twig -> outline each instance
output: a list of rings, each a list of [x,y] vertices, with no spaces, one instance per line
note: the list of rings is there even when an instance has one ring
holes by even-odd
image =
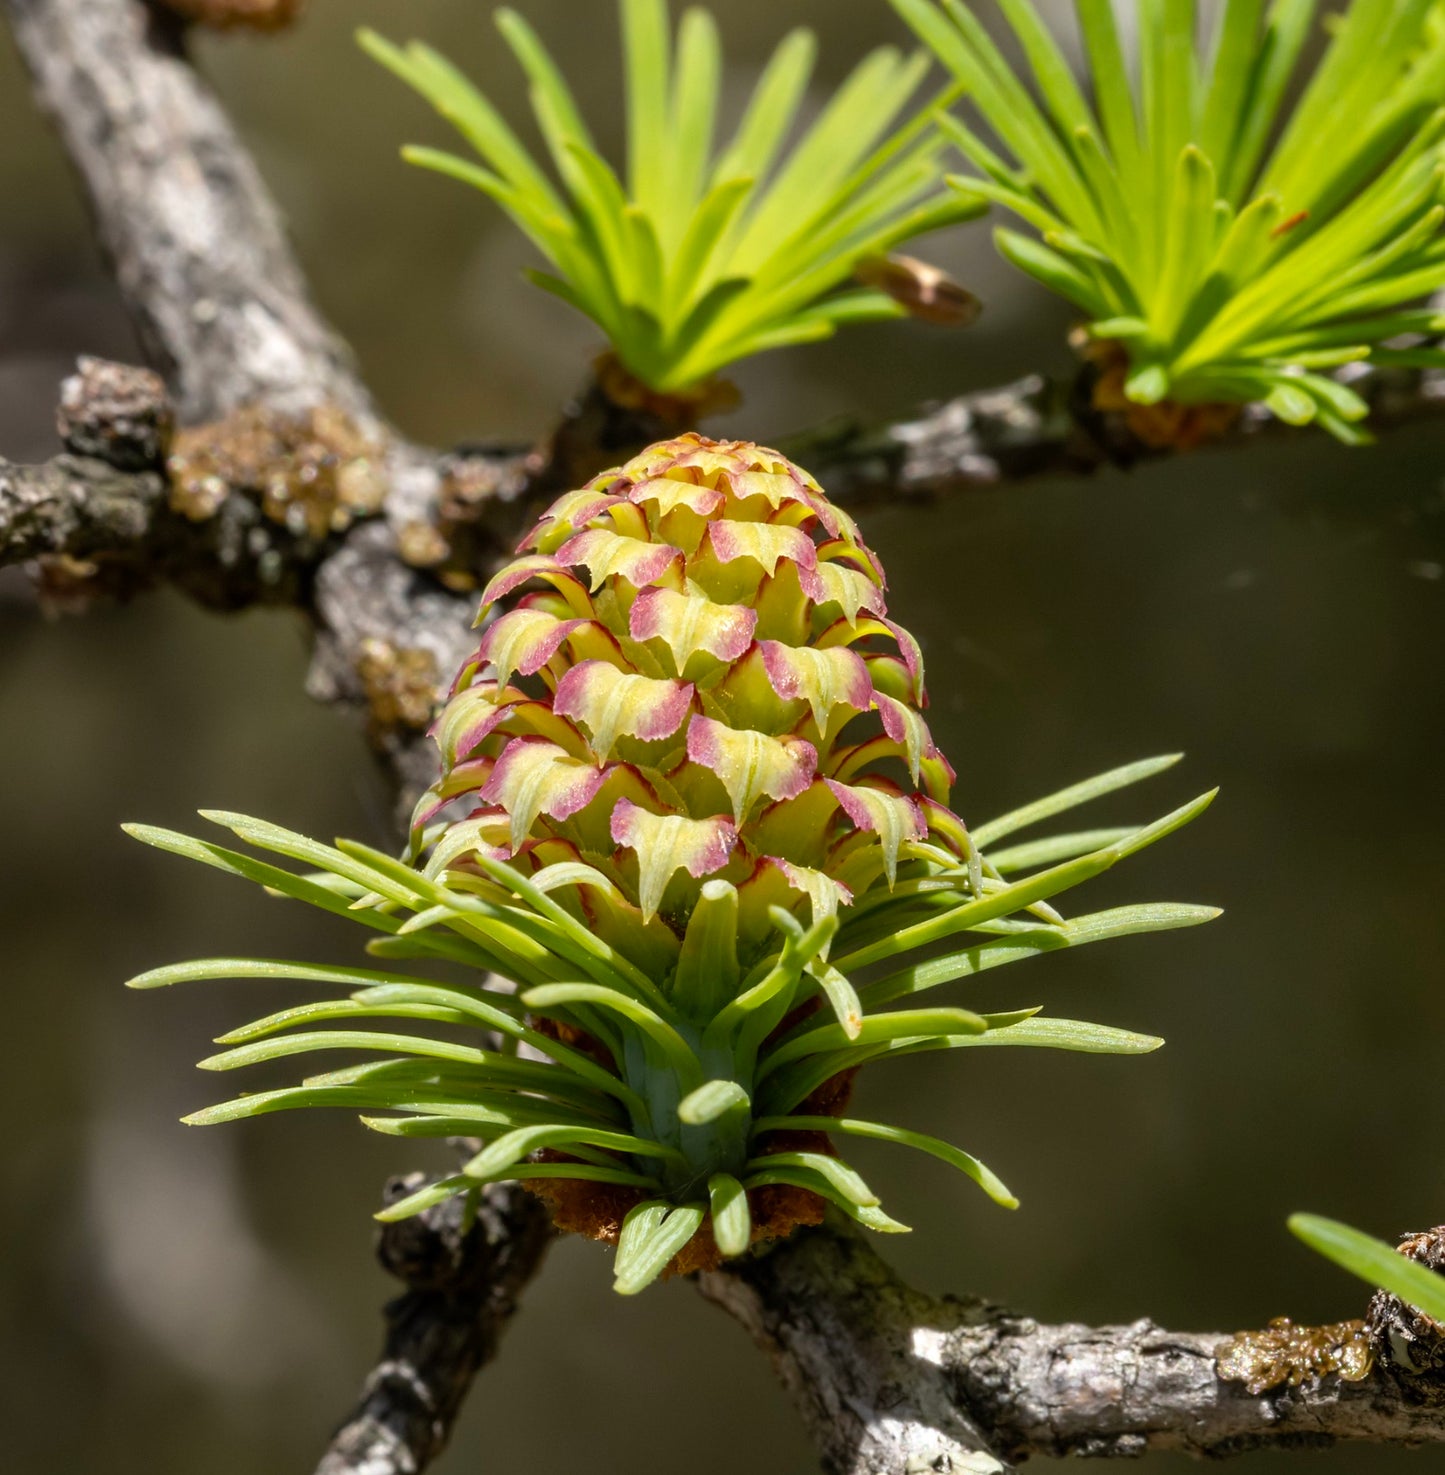
[[[347,352],[313,308],[277,212],[248,152],[241,145],[215,96],[184,58],[184,25],[173,13],[154,10],[142,0],[3,0],[21,53],[33,79],[36,97],[59,132],[89,197],[98,232],[153,366],[163,373],[187,422],[218,419],[245,403],[263,399],[279,410],[301,410],[325,399],[364,419],[373,413],[369,395],[354,374]]]
[[[18,563],[52,554],[83,558],[89,554],[147,547],[154,519],[165,498],[165,483],[160,473],[120,471],[105,461],[65,455],[39,466],[18,466],[0,459],[0,563]]]
[[[1003,386],[971,392],[925,408],[909,418],[877,425],[846,419],[789,439],[782,448],[816,475],[834,500],[853,505],[874,502],[924,502],[979,487],[1047,477],[1090,475],[1110,465],[1124,469],[1186,449],[1143,444],[1117,414],[1101,414],[1090,406],[1092,374],[1086,365],[1072,380],[1052,380],[1035,374]],[[1369,371],[1356,368],[1341,375],[1371,405],[1370,429],[1377,432],[1445,414],[1445,378],[1437,371]],[[1261,409],[1250,408],[1218,439],[1194,450],[1224,448],[1267,436],[1296,433]]]
[[[467,1224],[465,1198],[455,1198],[415,1218],[383,1228],[378,1249],[383,1265],[407,1285],[407,1293],[388,1306],[385,1351],[368,1379],[357,1408],[335,1433],[315,1475],[415,1475],[444,1449],[463,1400],[478,1369],[495,1355],[502,1330],[517,1308],[521,1292],[537,1270],[551,1239],[547,1216],[539,1201],[517,1186],[494,1185],[484,1190],[474,1220]],[[392,1202],[423,1185],[422,1174],[389,1183],[385,1201]]]
[[[782,449],[818,477],[833,499],[853,505],[873,501],[926,500],[972,488],[1039,476],[1088,474],[1105,463],[1105,454],[1070,412],[1071,391],[1041,376],[1031,375],[1007,385],[963,395],[922,411],[913,418],[880,425],[844,419],[789,439]]]
[[[1445,1442],[1445,1374],[1416,1377],[1381,1364],[1362,1382],[1312,1378],[1257,1394],[1218,1376],[1215,1359],[1224,1335],[1170,1333],[1146,1321],[1123,1327],[1045,1326],[976,1301],[925,1297],[899,1281],[866,1243],[850,1232],[826,1229],[800,1235],[771,1253],[700,1279],[702,1293],[737,1318],[771,1357],[817,1442],[830,1475],[890,1475],[933,1470],[994,1475],[1031,1456],[1134,1456],[1158,1449],[1216,1458],[1262,1447],[1316,1446],[1347,1440],[1408,1445]]]
[[[171,581],[208,607],[230,609],[265,603],[305,606],[307,581],[331,546],[327,539],[298,535],[264,516],[258,501],[225,488],[200,518],[180,508],[164,462],[173,430],[173,410],[162,381],[148,370],[83,358],[77,372],[63,383],[57,420],[66,451],[41,466],[17,466],[0,460],[0,566],[37,560],[44,566],[63,565],[76,594],[118,596]]]

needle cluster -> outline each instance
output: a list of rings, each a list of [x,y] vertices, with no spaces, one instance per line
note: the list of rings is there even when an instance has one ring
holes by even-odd
[[[489,100],[446,60],[420,42],[401,48],[368,31],[360,39],[369,52],[427,99],[470,145],[481,162],[432,148],[407,148],[407,159],[470,184],[501,206],[551,265],[530,278],[595,321],[628,373],[650,390],[673,395],[695,391],[731,363],[768,350],[825,339],[845,323],[900,317],[905,310],[884,291],[852,282],[857,266],[919,235],[982,213],[984,205],[946,190],[940,161],[946,145],[933,123],[932,109],[957,94],[951,87],[929,107],[908,111],[930,66],[926,53],[908,57],[883,47],[865,58],[799,138],[793,138],[812,74],[817,46],[810,32],[797,30],[784,41],[768,65],[734,135],[719,144],[717,116],[723,65],[716,23],[705,9],[689,9],[672,44],[667,0],[620,0],[625,59],[627,168],[619,174],[602,154],[566,81],[532,28],[513,10],[498,11],[497,26],[528,78],[533,112],[552,167],[539,163]]]
[[[1090,337],[1119,357],[1124,402],[1136,406],[1263,403],[1289,424],[1317,423],[1343,441],[1362,441],[1366,402],[1330,371],[1352,364],[1441,366],[1445,353],[1420,341],[1445,330],[1445,318],[1421,300],[1445,286],[1445,33],[1434,0],[1357,0],[1329,20],[1328,43],[1313,67],[1306,58],[1321,21],[1319,0],[1224,0],[1207,43],[1200,38],[1197,0],[1134,0],[1138,67],[1128,61],[1113,0],[1074,0],[1090,74],[1083,87],[1032,0],[998,0],[1030,73],[1020,77],[965,0],[891,0],[957,79],[996,147],[959,117],[942,125],[977,172],[951,181],[965,198],[998,204],[1031,229],[998,229],[994,239],[1005,258],[1087,314]]]

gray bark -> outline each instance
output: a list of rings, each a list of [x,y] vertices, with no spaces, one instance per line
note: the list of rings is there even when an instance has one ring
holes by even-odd
[[[98,459],[63,455],[41,466],[18,466],[0,459],[0,558],[6,563],[23,562],[46,555],[64,554],[77,558],[146,546],[158,509],[164,504],[166,489],[161,473],[125,471]]]
[[[817,1443],[829,1475],[889,1475],[932,1470],[995,1475],[1032,1456],[1130,1457],[1161,1449],[1214,1459],[1262,1447],[1312,1447],[1347,1441],[1417,1444],[1445,1441],[1445,1378],[1438,1369],[1418,1377],[1393,1364],[1387,1351],[1364,1382],[1308,1376],[1258,1394],[1219,1376],[1215,1358],[1227,1335],[1171,1332],[1146,1321],[1118,1327],[1046,1326],[973,1299],[929,1298],[902,1284],[863,1240],[849,1231],[827,1229],[802,1235],[760,1258],[700,1278],[700,1290],[740,1321],[771,1358]]]
[[[185,420],[213,420],[258,397],[284,410],[302,409],[326,398],[363,417],[371,413],[370,398],[353,371],[345,348],[313,309],[273,201],[214,95],[186,61],[184,24],[173,13],[154,10],[143,0],[4,0],[15,38],[33,80],[36,97],[57,129],[89,197],[98,233],[152,363],[168,380]]]
[[[517,1309],[521,1292],[538,1268],[552,1236],[545,1212],[536,1198],[514,1191],[486,1193],[473,1224],[463,1226],[463,1199],[453,1199],[416,1218],[384,1227],[378,1252],[384,1266],[407,1285],[407,1293],[386,1308],[387,1332],[383,1354],[369,1377],[358,1406],[335,1433],[315,1475],[411,1475],[424,1469],[444,1446],[477,1370],[494,1356],[503,1329]],[[387,1203],[423,1185],[422,1175],[388,1184]]]

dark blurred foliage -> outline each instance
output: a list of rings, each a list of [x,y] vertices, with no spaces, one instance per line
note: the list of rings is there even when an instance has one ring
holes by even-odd
[[[973,820],[1122,760],[1184,746],[1188,765],[1113,807],[1140,820],[1218,782],[1223,796],[1200,823],[1095,886],[1087,900],[1198,899],[1228,909],[1211,928],[1112,945],[993,976],[966,1001],[1025,1003],[1163,1033],[1170,1048],[1142,1061],[984,1053],[877,1070],[861,1108],[953,1137],[997,1166],[1025,1201],[1008,1217],[942,1169],[859,1148],[890,1209],[918,1229],[885,1252],[926,1287],[981,1292],[1046,1317],[1251,1327],[1278,1313],[1330,1320],[1357,1310],[1358,1290],[1285,1237],[1285,1214],[1308,1207],[1391,1233],[1445,1218],[1438,1117],[1442,1056],[1445,552],[1444,427],[1425,427],[1353,453],[1315,437],[1074,482],[974,492],[933,508],[873,510],[865,529],[891,571],[893,612],[925,642],[937,735],[959,769],[958,807]],[[6,1022],[0,1079],[5,1197],[0,1334],[9,1469],[203,1475],[306,1470],[368,1368],[389,1283],[371,1263],[369,1215],[387,1173],[416,1165],[415,1152],[339,1118],[279,1119],[198,1133],[174,1121],[227,1086],[190,1068],[212,1036],[258,1010],[256,983],[136,997],[118,982],[143,967],[196,954],[341,956],[360,936],[121,839],[124,818],[181,824],[201,804],[250,810],[312,832],[384,840],[388,797],[353,727],[304,698],[305,631],[283,613],[219,620],[166,595],[47,624],[11,582],[0,599],[0,738]],[[437,138],[438,127],[351,46],[354,24],[431,38],[515,108],[522,91],[476,0],[314,0],[306,24],[279,43],[208,39],[200,50],[285,205],[316,288],[396,421],[432,442],[538,433],[585,372],[589,330],[516,278],[526,250],[481,199],[394,161],[403,138]],[[794,1474],[812,1463],[784,1396],[744,1337],[680,1285],[618,1301],[597,1246],[561,1243],[439,1468]],[[0,48],[0,450],[15,457],[47,455],[55,385],[76,352],[134,353],[59,151],[33,115],[14,57]],[[930,248],[988,301],[987,317],[966,334],[895,326],[746,366],[747,408],[719,426],[761,440],[838,412],[900,412],[916,400],[1067,363],[1063,314],[992,262],[982,227]],[[818,25],[829,78],[896,28],[880,0],[729,0],[723,19],[739,88],[787,23]],[[527,0],[609,138],[620,132],[611,6],[601,0]],[[1246,1458],[1247,1475],[1364,1475],[1433,1468],[1433,1452],[1343,1450]],[[1164,1475],[1183,1462],[1154,1456],[1139,1468]]]

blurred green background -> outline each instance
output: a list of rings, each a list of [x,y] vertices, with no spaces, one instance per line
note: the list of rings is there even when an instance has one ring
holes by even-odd
[[[916,1234],[885,1246],[894,1264],[928,1289],[983,1293],[1042,1317],[1235,1329],[1283,1313],[1328,1320],[1358,1312],[1359,1290],[1285,1236],[1286,1213],[1308,1207],[1390,1234],[1445,1219],[1440,1127],[1444,862],[1445,424],[1349,453],[1316,436],[1085,480],[974,491],[933,507],[873,510],[864,526],[892,574],[892,609],[926,647],[937,737],[959,769],[958,808],[973,821],[1121,760],[1185,747],[1189,763],[1096,819],[1142,820],[1218,782],[1223,796],[1200,823],[1093,887],[1086,901],[1198,899],[1228,910],[1211,928],[1116,944],[995,976],[967,997],[989,1007],[1029,1004],[1165,1034],[1170,1048],[1144,1060],[929,1056],[866,1081],[863,1106],[959,1141],[998,1167],[1025,1203],[1008,1217],[943,1169],[860,1145],[860,1162]],[[47,624],[15,580],[0,585],[0,801],[7,1015],[0,1089],[5,1252],[0,1257],[0,1385],[11,1470],[189,1475],[307,1471],[369,1368],[390,1283],[372,1264],[369,1216],[384,1177],[422,1159],[344,1118],[277,1119],[200,1134],[175,1121],[222,1091],[191,1068],[213,1036],[266,1004],[244,983],[138,997],[118,984],[143,967],[202,953],[339,956],[358,935],[126,842],[116,826],[130,817],[183,825],[200,804],[254,811],[310,832],[386,840],[387,794],[355,729],[304,698],[305,629],[285,613],[213,618],[168,594]],[[586,324],[517,281],[526,248],[479,197],[396,162],[398,142],[440,136],[416,102],[353,48],[354,25],[430,38],[516,110],[522,92],[477,0],[314,0],[303,26],[278,42],[207,38],[199,51],[285,206],[318,295],[395,421],[430,442],[541,433],[580,380],[593,342]],[[783,1394],[743,1334],[678,1284],[627,1303],[610,1295],[603,1249],[560,1243],[438,1469],[798,1475],[814,1463]],[[50,454],[55,387],[76,353],[135,354],[61,154],[33,112],[8,41],[0,55],[0,452],[18,460]],[[966,334],[893,325],[745,367],[746,408],[717,427],[762,440],[843,411],[882,415],[1035,368],[1067,370],[1066,314],[996,264],[978,226],[929,246],[988,301],[986,318]],[[728,0],[722,17],[737,95],[791,23],[819,28],[827,81],[898,29],[882,0]],[[613,7],[604,0],[525,0],[607,137],[620,133]],[[1438,1468],[1439,1453],[1364,1449],[1248,1457],[1247,1475],[1361,1475]],[[1138,1468],[1166,1475],[1184,1462],[1159,1455]]]

